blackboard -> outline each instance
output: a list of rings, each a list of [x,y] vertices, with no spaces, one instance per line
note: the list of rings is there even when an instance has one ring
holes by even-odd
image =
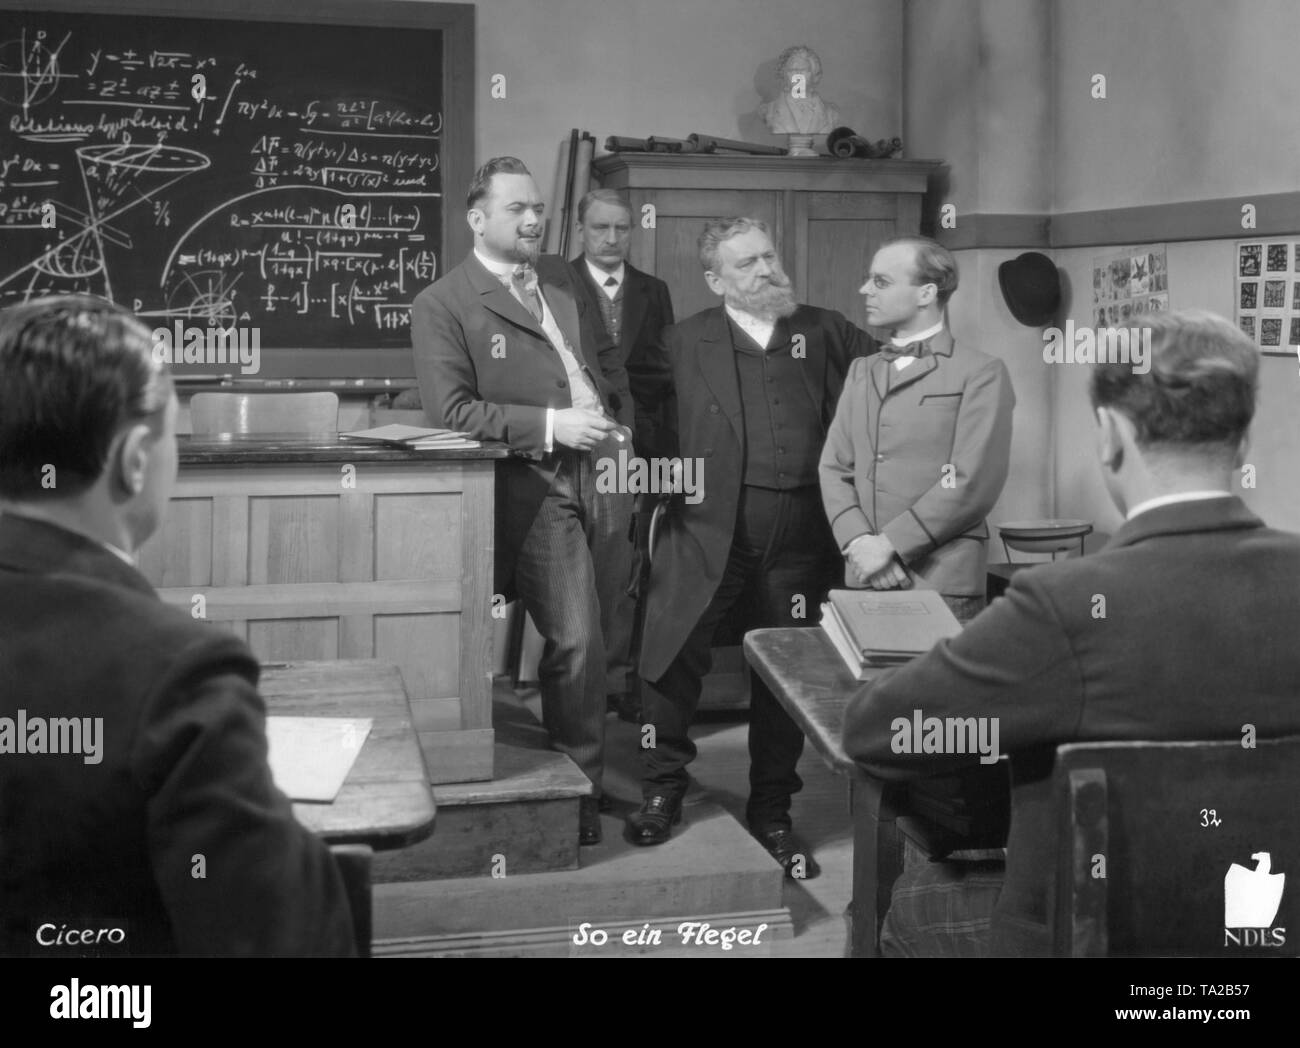
[[[220,5],[52,3],[0,11],[0,306],[51,292],[91,291],[129,306],[154,330],[168,330],[176,374],[234,373],[240,377],[410,376],[409,306],[413,298],[466,249],[460,221],[446,222],[444,188],[456,202],[472,171],[473,6],[359,1]],[[259,344],[257,373],[223,364],[194,338],[213,329],[230,332],[229,345]]]

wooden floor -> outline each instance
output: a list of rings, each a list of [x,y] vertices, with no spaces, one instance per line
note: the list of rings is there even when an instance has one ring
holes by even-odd
[[[847,781],[833,775],[807,746],[798,770],[805,787],[795,798],[792,812],[795,828],[822,868],[820,877],[802,882],[785,881],[783,902],[790,912],[795,931],[794,939],[773,948],[776,954],[794,957],[843,957],[848,934],[843,916],[851,896],[852,849]],[[692,730],[699,752],[691,770],[695,780],[691,793],[704,791],[743,826],[748,784],[747,718],[744,713],[703,713]],[[638,746],[639,729],[610,715],[607,720],[605,790],[615,799],[620,819],[640,803]],[[533,714],[540,718],[540,699],[535,690],[518,693]],[[605,834],[622,829],[611,816],[604,817]]]

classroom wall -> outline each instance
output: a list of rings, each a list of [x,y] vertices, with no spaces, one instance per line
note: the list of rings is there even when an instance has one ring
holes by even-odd
[[[1041,214],[1050,206],[1054,127],[1051,120],[1051,94],[1043,85],[1050,82],[1051,6],[1042,0],[908,0],[904,20],[904,140],[912,157],[945,160],[950,169],[944,200],[957,206],[958,216],[974,213]]]
[[[943,203],[955,205],[957,230],[974,215],[988,213],[1043,214],[1050,204],[1051,132],[1049,94],[1042,89],[1050,59],[1050,7],[1040,0],[910,0],[905,10],[904,127],[911,155],[944,160],[949,168],[946,180],[936,190]],[[989,519],[991,524],[1052,516],[1054,472],[1051,445],[1053,432],[1051,376],[1042,364],[1039,333],[1016,322],[998,290],[998,267],[1021,251],[981,247],[956,252],[961,282],[949,308],[949,325],[959,345],[967,344],[999,358],[1007,365],[1015,395],[1010,476]],[[1006,559],[995,530],[990,552],[993,562]]]
[[[593,132],[601,148],[607,135],[684,137],[695,131],[762,141],[774,141],[756,114],[760,83],[774,72],[776,56],[788,46],[804,43],[816,50],[824,65],[820,93],[839,107],[844,122],[873,138],[897,135],[901,128],[901,66],[902,0],[817,0],[803,4],[779,0],[652,0],[478,0],[477,7],[477,159],[504,153],[517,154],[537,175],[543,192],[549,195],[560,142],[574,126]],[[507,98],[493,101],[488,90],[494,72],[507,76]]]
[[[1300,136],[1296,132],[1294,72],[1296,40],[1300,38],[1300,4],[1286,0],[1055,0],[1053,16],[1058,27],[1055,60],[1056,107],[1055,210],[1074,211],[1218,198],[1240,194],[1295,191],[1300,164]],[[1091,77],[1099,72],[1107,75],[1107,99],[1098,102],[1090,96]]]
[[[918,154],[947,160],[952,170],[943,200],[957,205],[958,215],[1057,214],[1297,190],[1300,155],[1292,98],[1281,81],[1300,31],[1300,5],[1282,0],[959,0],[909,0],[905,13],[905,131]],[[1042,333],[1013,322],[996,281],[997,264],[1025,249],[979,248],[958,252],[963,284],[950,311],[953,331],[1006,360],[1017,392],[1012,474],[992,521],[1025,515],[1092,519],[1097,530],[1087,548],[1096,549],[1121,522],[1101,482],[1086,391],[1087,368],[1042,364]],[[1251,459],[1259,487],[1239,493],[1274,525],[1300,531],[1300,381],[1295,360],[1265,357]],[[1170,242],[1168,256],[1172,308],[1208,308],[1232,318],[1233,240]],[[1067,302],[1061,322],[1090,323],[1092,261],[1128,244],[1048,251],[1062,270]],[[1107,99],[1091,99],[1092,74],[1107,75]]]
[[[1055,83],[1057,124],[1055,212],[1086,210],[1295,191],[1300,167],[1300,136],[1296,132],[1294,96],[1282,79],[1294,60],[1294,41],[1300,37],[1300,6],[1289,0],[1099,0],[1086,5],[1056,0]],[[1250,462],[1257,467],[1257,488],[1238,492],[1269,524],[1300,532],[1300,380],[1294,358],[1264,357]],[[1093,460],[1093,429],[1087,406],[1085,369],[1065,366],[1056,369],[1054,420],[1056,515],[1089,517],[1109,532],[1119,523]],[[1170,308],[1206,308],[1233,319],[1234,239],[1168,243]],[[1111,253],[1108,246],[1054,252],[1077,298],[1068,315],[1078,324],[1088,323],[1093,259]],[[1087,94],[1092,72],[1108,73],[1108,99],[1094,103]]]
[[[1300,468],[1296,465],[1300,450],[1300,370],[1294,355],[1262,358],[1259,396],[1248,462],[1256,467],[1256,488],[1234,489],[1255,512],[1272,526],[1300,532]],[[1053,403],[1056,487],[1056,516],[1093,519],[1100,533],[1112,533],[1121,521],[1105,490],[1095,458],[1095,427],[1087,396],[1088,367],[1061,365],[1052,367],[1055,379]],[[1233,273],[1235,241],[1219,240],[1167,244],[1171,309],[1200,308],[1233,318]],[[1088,324],[1093,260],[1109,253],[1107,249],[1081,248],[1056,253],[1058,262],[1078,299],[1070,313],[1076,324]]]

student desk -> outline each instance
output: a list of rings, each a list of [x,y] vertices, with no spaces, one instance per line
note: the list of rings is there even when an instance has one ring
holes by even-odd
[[[906,784],[885,782],[866,775],[845,753],[840,738],[849,695],[857,686],[834,647],[819,628],[757,629],[746,634],[743,645],[746,659],[807,736],[816,751],[835,773],[844,775],[850,783],[849,805],[853,823],[853,892],[849,910],[849,957],[877,957],[879,926],[889,906],[892,886],[902,869],[902,839],[895,824],[906,796]]]
[[[504,446],[422,451],[345,441],[259,434],[251,437],[179,438],[179,476],[159,531],[140,550],[138,565],[163,599],[237,633],[264,662],[379,658],[398,665],[409,697],[412,717],[433,783],[491,780],[493,773],[491,698],[495,463],[509,453]]]
[[[294,813],[299,822],[331,844],[365,844],[377,851],[401,848],[429,837],[434,830],[435,804],[398,668],[390,664],[366,659],[265,665],[258,686],[271,715],[314,717],[370,717],[372,727],[337,797],[330,803],[293,803]]]

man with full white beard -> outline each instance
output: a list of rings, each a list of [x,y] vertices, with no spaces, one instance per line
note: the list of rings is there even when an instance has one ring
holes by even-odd
[[[637,845],[663,844],[679,818],[695,746],[687,735],[712,658],[710,648],[716,627],[735,605],[747,609],[755,627],[816,625],[816,608],[842,572],[840,556],[821,507],[817,461],[851,360],[874,350],[873,340],[839,313],[798,304],[764,223],[750,217],[709,221],[698,243],[707,286],[725,302],[666,329],[661,363],[664,394],[676,398],[676,446],[670,453],[701,466],[703,493],[693,503],[678,495],[655,533],[640,667],[644,724],[654,726],[654,745],[643,749],[643,806],[629,821],[628,838]],[[750,700],[750,794],[746,813],[750,830],[792,878],[815,876],[817,865],[793,835],[789,806],[801,783],[795,771],[804,736],[765,685],[755,677]]]

